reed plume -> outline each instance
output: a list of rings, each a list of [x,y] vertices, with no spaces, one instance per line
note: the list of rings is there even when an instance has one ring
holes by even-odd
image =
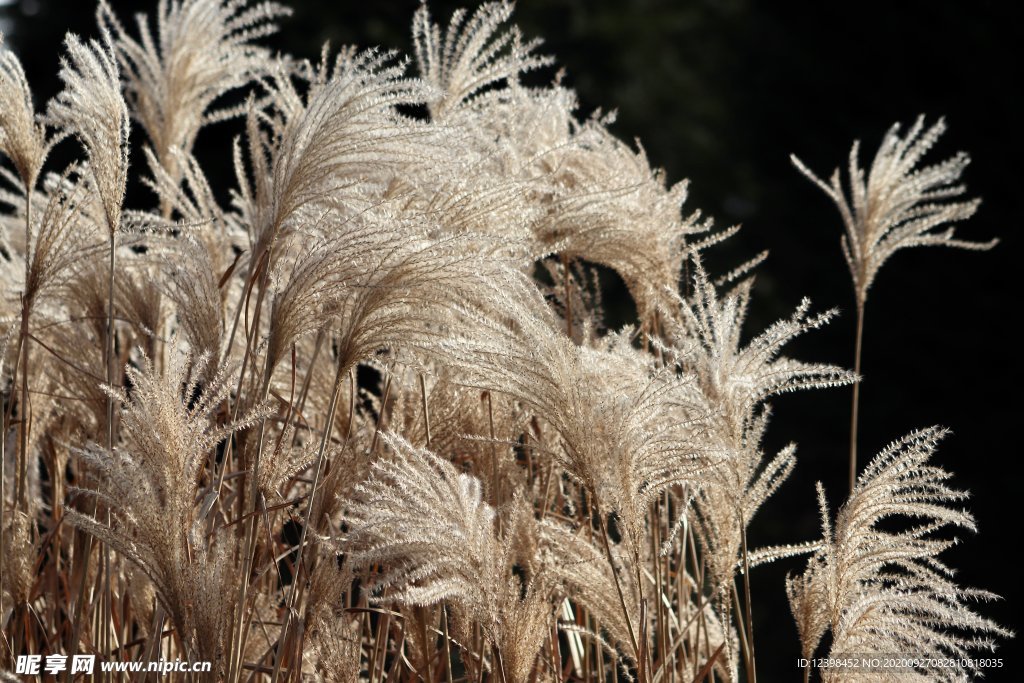
[[[129,111],[121,92],[120,75],[109,34],[103,32],[102,39],[84,42],[75,35],[68,35],[66,39],[67,56],[62,58],[60,76],[65,88],[49,104],[47,115],[52,124],[78,139],[86,152],[90,171],[103,207],[108,230],[113,234],[121,230],[121,213],[127,185],[130,125]]]
[[[919,168],[919,163],[947,129],[942,118],[926,129],[922,114],[902,137],[899,124],[895,124],[887,131],[866,176],[859,162],[859,141],[855,142],[850,150],[848,177],[850,197],[844,195],[838,167],[826,183],[812,172],[794,155],[791,160],[798,170],[825,192],[837,206],[843,221],[845,232],[841,242],[844,255],[853,280],[857,313],[854,372],[860,374],[865,309],[869,290],[883,264],[898,250],[921,246],[943,246],[974,250],[988,250],[999,241],[975,242],[956,238],[954,225],[973,216],[980,203],[979,199],[952,201],[967,192],[959,180],[970,159],[963,151],[942,162]],[[860,382],[854,384],[851,420],[850,463],[850,491],[855,487]]]
[[[11,160],[25,189],[29,194],[35,185],[51,147],[57,142],[57,138],[48,138],[46,125],[37,117],[30,88],[20,61],[12,51],[4,50],[0,55],[0,152]]]
[[[435,89],[427,102],[433,120],[442,121],[461,108],[474,108],[478,96],[486,97],[487,87],[497,83],[514,84],[521,74],[551,64],[551,58],[532,54],[541,41],[536,39],[525,41],[519,27],[513,26],[501,33],[500,28],[511,18],[514,4],[507,2],[488,2],[480,5],[472,15],[462,8],[453,13],[443,37],[440,26],[432,22],[427,5],[423,4],[413,17],[413,37],[416,58],[422,78]]]
[[[178,152],[190,153],[200,129],[205,125],[244,114],[241,107],[212,107],[224,95],[264,76],[267,70],[269,50],[253,42],[276,31],[276,20],[291,13],[285,7],[273,2],[181,0],[160,2],[155,19],[157,30],[155,37],[145,14],[136,16],[139,39],[132,38],[106,0],[101,0],[97,9],[97,22],[109,33],[114,51],[123,72],[125,95],[130,102],[133,115],[147,133],[159,164],[176,180],[181,176]]]
[[[480,480],[457,472],[451,464],[427,450],[414,448],[392,433],[383,437],[393,451],[393,458],[375,463],[370,479],[358,486],[345,518],[350,530],[343,542],[354,565],[363,567],[376,563],[392,568],[375,578],[373,590],[386,593],[389,602],[424,607],[448,600],[481,626],[491,644],[497,648],[505,680],[522,683],[527,680],[550,624],[552,608],[549,601],[550,579],[544,567],[534,558],[516,556],[519,525],[533,522],[513,504],[510,516],[499,526],[499,512],[484,502]],[[519,561],[528,574],[518,577],[514,570]]]
[[[191,363],[172,349],[168,371],[160,373],[149,359],[143,359],[143,369],[127,369],[132,388],[131,396],[124,389],[105,388],[122,405],[121,426],[123,446],[111,450],[92,443],[76,455],[102,474],[93,489],[82,490],[83,494],[97,498],[112,510],[109,524],[68,507],[65,514],[69,522],[95,536],[138,565],[154,585],[158,598],[185,642],[190,657],[215,662],[220,669],[224,666],[230,617],[237,607],[231,601],[236,570],[232,560],[232,537],[208,538],[198,517],[196,504],[210,450],[232,433],[254,423],[260,414],[255,411],[228,425],[219,425],[210,418],[229,393],[227,369],[220,369],[205,387],[198,384],[207,357]]]
[[[805,656],[812,657],[826,632],[832,631],[831,656],[910,653],[919,658],[970,658],[977,649],[992,650],[994,637],[1010,637],[1008,631],[973,611],[972,603],[996,598],[989,592],[959,586],[953,579],[953,571],[937,557],[957,541],[935,536],[936,532],[953,526],[975,531],[973,516],[956,506],[968,495],[947,485],[951,475],[928,462],[946,431],[934,427],[913,432],[886,447],[864,468],[855,489],[832,523],[822,485],[817,485],[823,528],[821,547],[811,559],[804,574],[787,579],[787,592],[799,629]],[[968,680],[968,670],[928,667],[923,671],[909,671],[910,679],[931,681]],[[891,522],[893,518],[912,522],[893,532]],[[824,680],[839,680],[840,673],[829,671]],[[907,671],[887,674],[904,681]]]

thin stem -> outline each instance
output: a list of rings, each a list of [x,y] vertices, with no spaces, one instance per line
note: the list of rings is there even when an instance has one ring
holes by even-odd
[[[662,558],[660,554],[662,544],[663,510],[667,516],[668,509],[666,492],[664,505],[661,498],[655,501],[654,508],[652,530],[653,537],[652,542],[655,578],[655,597],[654,601],[657,642],[657,659],[663,667],[667,659],[667,649],[669,644],[667,615],[662,598],[663,594],[668,594],[668,584],[667,577],[669,573],[667,565],[663,567]]]
[[[303,564],[303,558],[309,526],[318,522],[312,517],[316,506],[316,498],[323,470],[327,447],[334,425],[337,403],[342,383],[350,365],[346,360],[346,354],[340,354],[338,361],[336,375],[328,408],[327,419],[318,449],[316,469],[309,495],[310,499],[306,520],[302,527],[297,553],[292,584],[289,593],[285,621],[278,641],[282,644],[286,642],[293,617]],[[276,681],[280,668],[282,652],[278,651],[271,681]]]
[[[431,649],[428,637],[428,630],[426,622],[426,608],[422,607],[416,607],[415,610],[416,619],[420,630],[420,636],[422,640],[422,648],[424,671],[425,683],[433,683],[433,679],[431,667]]]
[[[480,630],[479,624],[474,624],[474,644],[479,653],[479,666],[477,683],[483,683],[485,671],[485,651]]]
[[[620,602],[626,622],[633,649],[637,657],[638,666],[642,666],[640,658],[642,654],[640,651],[639,645],[629,613],[622,588],[619,581],[618,575],[610,548],[610,544],[607,531],[607,524],[602,512],[599,507],[598,513],[603,540],[610,568],[615,584]]]
[[[107,385],[113,387],[114,381],[114,280],[116,237],[120,226],[109,225],[108,277],[108,305],[104,359]],[[81,576],[74,614],[74,623],[69,647],[77,650],[82,624],[81,613],[85,596],[89,557],[91,553],[93,536],[87,533],[84,538],[81,557],[84,564]],[[113,397],[108,394],[106,398],[106,443],[109,452],[113,450],[113,424],[114,408]],[[110,621],[107,611],[110,606],[108,599],[110,589],[108,572],[102,585],[107,595],[101,601],[101,624],[109,625]],[[109,551],[105,543],[101,555],[103,567],[99,570],[109,569]],[[103,651],[109,651],[108,642],[102,633],[97,633]],[[98,504],[94,499],[91,516],[94,517],[98,509]],[[108,509],[106,521],[109,527],[110,522]]]
[[[740,639],[740,645],[744,662],[745,669],[748,673],[752,668],[752,663],[749,645],[748,641],[746,621],[743,616],[744,612],[739,597],[739,591],[734,583],[729,588],[736,616],[737,625],[737,629]]]
[[[248,508],[243,510],[243,516],[247,519],[244,561],[254,563],[254,558],[257,540],[258,511],[266,508],[262,493],[259,486],[260,469],[265,439],[267,415],[263,415],[260,419],[250,483],[250,500]],[[251,564],[242,574],[238,597],[239,615],[239,624],[244,623],[244,614],[251,570]],[[269,395],[270,384],[274,368],[268,355],[266,359],[260,390],[258,405],[264,403]],[[244,651],[247,635],[243,628],[235,634],[237,646],[234,651],[240,657]],[[233,666],[237,666],[240,662],[232,661]],[[236,412],[240,402],[235,401]]]
[[[239,377],[235,392],[236,399],[232,407],[231,420],[233,423],[237,418],[241,404],[242,389],[251,356],[250,351],[256,330],[254,325],[247,332],[246,346],[243,355]],[[241,297],[236,316],[235,327],[241,315],[241,310],[248,307],[252,289],[255,285],[257,276],[266,265],[262,256],[256,267],[247,278],[245,291]],[[229,438],[227,441],[219,473],[217,477],[217,487],[218,499],[223,488],[223,483],[233,455],[234,438]],[[257,296],[257,309],[262,305],[263,290],[261,289]],[[222,361],[226,362],[230,352],[231,341]],[[240,488],[240,495],[244,490],[244,481]],[[232,340],[236,329],[232,329]]]
[[[426,442],[426,446],[429,450],[431,443],[431,437],[430,422],[427,392],[425,384],[425,379],[423,374],[419,372],[419,384],[421,392],[421,402],[424,420]]]
[[[367,453],[371,455],[376,452],[376,448],[384,421],[385,412],[389,398],[393,374],[394,366],[392,366],[387,375],[381,400],[380,407],[377,416],[373,435],[370,447]]]
[[[557,618],[552,626],[549,645],[549,655],[551,659],[551,664],[554,683],[561,683],[561,675],[562,669],[557,622]],[[616,664],[613,661],[613,666]]]
[[[486,395],[488,415],[490,445],[491,475],[490,486],[488,491],[492,504],[498,504],[497,492],[498,486],[498,457],[495,444],[496,436],[491,392],[487,390]]]
[[[501,656],[500,650],[497,645],[492,645],[492,650],[495,658],[495,662],[499,672],[501,683],[507,683],[507,679],[502,657]]]
[[[6,517],[4,507],[6,499],[5,483],[6,479],[2,474],[6,467],[6,439],[12,415],[13,396],[9,396],[3,418],[0,436],[0,557],[5,557],[5,537]],[[31,258],[31,203],[32,185],[26,181],[25,260],[25,278],[26,286],[29,281]],[[28,328],[27,319],[28,311],[24,300],[18,351],[15,357],[12,379],[12,394],[17,378],[19,362],[23,355],[28,356],[23,350],[27,342]],[[17,452],[16,467],[19,477],[15,490],[15,501],[21,500],[18,489],[21,483],[22,460],[24,459],[24,446]],[[22,409],[24,413],[27,389],[23,380]],[[4,585],[4,563],[0,562],[0,586]],[[0,620],[4,615],[2,590],[0,590]],[[12,521],[14,517],[15,504],[12,508]],[[0,370],[4,362],[0,357]],[[6,344],[2,350],[6,352]],[[0,622],[0,629],[4,624]]]
[[[110,242],[108,268],[108,306],[106,364],[107,385],[112,388],[115,384],[115,348],[114,339],[115,335],[114,298],[115,263],[117,228],[110,231]],[[101,544],[101,555],[103,563],[103,592],[101,602],[101,618],[102,630],[98,633],[103,652],[110,652],[110,629],[112,609],[112,595],[110,561],[110,550],[108,544]],[[112,453],[114,446],[114,398],[108,391],[106,404],[107,416],[107,451]],[[110,508],[105,512],[107,527],[111,525]]]
[[[112,230],[110,234],[108,268],[108,311],[106,331],[106,348],[105,353],[106,381],[107,385],[113,387],[114,380],[114,283],[116,240],[117,230]],[[106,402],[107,430],[106,429],[107,448],[112,450],[114,438],[114,400],[112,395],[108,394]]]
[[[381,683],[384,679],[386,673],[385,668],[387,656],[387,643],[392,615],[391,611],[387,611],[378,622],[377,633],[373,643],[372,659],[370,661],[370,672],[367,680],[371,683]],[[375,681],[376,667],[376,663],[379,659],[380,674]],[[367,614],[367,624],[369,629],[370,622]],[[387,594],[385,589],[383,596]]]
[[[18,507],[28,513],[27,486],[29,426],[29,406],[28,402],[29,388],[29,326],[32,304],[32,295],[26,291],[24,295],[21,325],[21,342],[20,347],[22,355],[20,411],[21,415],[18,469],[17,495]],[[31,269],[31,186],[26,190],[26,247],[25,282],[27,288],[30,281]]]
[[[563,271],[566,324],[566,333],[570,340],[573,338],[573,323],[572,312],[571,289],[569,262],[567,255],[563,252],[561,256]]]
[[[428,639],[428,633],[426,625],[426,608],[418,607],[417,614],[422,634],[425,670],[427,683],[434,683],[431,671],[431,648]],[[419,384],[421,392],[421,402],[425,427],[426,447],[430,449],[431,437],[427,391],[422,371],[419,375]],[[447,618],[442,604],[442,617],[444,621],[445,655],[446,655],[448,683],[451,683],[451,667],[450,651],[448,647]]]
[[[748,634],[747,638],[750,654],[750,668],[747,676],[749,683],[756,683],[757,679],[756,674],[756,660],[754,642],[752,607],[752,601],[750,583],[750,568],[748,560],[749,555],[747,543],[746,520],[742,520],[743,525],[742,542],[744,597],[747,629]]]
[[[6,495],[4,477],[0,474],[0,558],[6,557],[6,545],[5,541],[6,533],[6,519],[7,519],[5,507]],[[0,473],[5,472],[6,464],[6,457],[5,438],[0,438]],[[3,591],[0,589],[0,631],[4,626],[3,620],[4,610]],[[4,562],[0,562],[0,586],[4,586]],[[0,425],[3,429],[2,435],[6,435],[7,431],[7,422],[5,418]],[[2,371],[2,361],[0,361],[0,371]],[[6,348],[0,350],[6,351]]]
[[[446,679],[446,683],[453,683],[452,662],[452,657],[448,621],[448,615],[446,606],[442,604],[442,623],[444,644]]]
[[[854,365],[854,372],[857,376],[854,382],[851,414],[850,437],[849,476],[851,494],[855,487],[857,476],[857,444],[861,362],[865,304],[862,300],[858,300],[857,307],[857,320]]]
[[[321,329],[317,335],[314,347],[300,392],[298,401],[295,407],[295,413],[302,417],[316,364],[318,358],[322,347],[325,332]],[[293,439],[293,446],[298,444],[300,430],[296,429]],[[354,401],[354,393],[352,399]]]

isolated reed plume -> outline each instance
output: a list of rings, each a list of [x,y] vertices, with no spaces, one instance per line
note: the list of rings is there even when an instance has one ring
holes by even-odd
[[[821,484],[817,486],[824,538],[804,573],[787,579],[787,592],[798,626],[805,658],[812,658],[826,632],[832,631],[830,656],[841,658],[852,653],[881,654],[915,652],[923,658],[969,658],[969,653],[979,648],[992,650],[994,637],[1011,637],[1009,632],[973,611],[971,603],[991,600],[997,597],[985,591],[961,587],[953,581],[953,571],[937,557],[957,541],[935,537],[935,532],[949,526],[975,530],[972,515],[954,507],[967,496],[945,484],[951,475],[928,462],[945,431],[934,427],[913,432],[887,447],[867,465],[848,501],[841,507],[833,525]],[[912,680],[968,680],[968,672],[957,668],[929,667],[927,674],[911,672]],[[913,521],[899,531],[889,531],[891,517]],[[839,673],[828,671],[824,680],[845,680]],[[893,679],[906,680],[906,672],[891,672]]]
[[[866,176],[859,162],[860,143],[856,140],[850,151],[848,177],[850,196],[844,195],[838,167],[826,183],[814,174],[795,155],[790,158],[798,169],[828,195],[838,207],[845,229],[841,244],[853,280],[857,313],[854,372],[860,374],[864,313],[869,289],[882,265],[898,250],[920,246],[943,246],[974,250],[988,250],[999,241],[975,242],[956,238],[954,224],[974,216],[981,200],[948,201],[962,196],[967,190],[959,181],[971,158],[962,151],[943,162],[921,168],[917,165],[947,129],[943,118],[926,129],[923,115],[919,117],[902,138],[899,124],[894,124],[887,132]],[[854,488],[857,475],[856,459],[859,400],[859,380],[854,385],[851,424],[850,463],[850,489]]]

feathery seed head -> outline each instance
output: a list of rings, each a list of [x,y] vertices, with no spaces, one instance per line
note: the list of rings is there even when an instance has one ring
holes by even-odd
[[[224,658],[236,578],[234,536],[226,533],[221,539],[208,539],[197,515],[197,498],[205,463],[216,444],[236,431],[254,423],[262,410],[260,406],[229,425],[217,425],[213,416],[229,392],[229,371],[224,367],[201,387],[200,380],[208,355],[192,363],[171,344],[169,367],[162,373],[144,356],[142,370],[129,368],[127,372],[133,391],[105,387],[122,404],[121,429],[123,445],[110,451],[93,443],[76,454],[102,475],[86,493],[103,502],[111,511],[109,524],[70,508],[65,509],[68,521],[97,537],[138,565],[152,581],[160,599],[190,649],[220,666]]]
[[[104,210],[108,230],[112,234],[121,230],[121,213],[127,183],[130,123],[127,106],[121,93],[119,69],[109,33],[103,30],[101,41],[93,40],[84,43],[76,35],[68,34],[65,40],[67,54],[61,60],[60,78],[65,87],[48,105],[48,119],[56,126],[66,133],[76,136],[84,148],[88,159],[88,165]]]
[[[897,123],[888,130],[866,176],[858,161],[859,141],[852,146],[849,159],[849,197],[843,192],[838,167],[827,183],[814,174],[795,156],[790,156],[794,165],[829,196],[838,207],[845,229],[842,246],[853,280],[858,306],[864,305],[870,287],[883,263],[899,249],[918,246],[945,246],[981,250],[992,248],[998,241],[974,242],[955,238],[953,225],[973,216],[981,200],[946,201],[961,197],[967,189],[959,181],[970,159],[963,151],[940,163],[920,168],[919,162],[947,129],[943,118],[925,129],[924,117],[920,116],[903,137]]]
[[[484,2],[470,16],[463,8],[454,12],[442,39],[440,26],[432,22],[425,2],[417,11],[413,20],[413,36],[415,52],[421,76],[436,92],[426,101],[434,121],[445,121],[452,112],[476,106],[478,97],[484,97],[494,84],[504,82],[510,86],[516,85],[520,74],[548,65],[552,59],[531,53],[542,41],[534,40],[524,42],[520,29],[514,25],[504,32],[499,31],[512,15],[515,4],[504,2]]]
[[[951,475],[928,462],[945,431],[934,427],[915,431],[888,446],[866,466],[846,504],[838,511],[834,526],[830,522],[823,490],[819,485],[824,534],[823,544],[802,576],[789,578],[787,590],[803,643],[804,652],[813,652],[827,628],[832,632],[831,654],[913,652],[925,657],[967,658],[976,649],[994,649],[993,637],[1010,637],[1009,631],[973,612],[970,602],[996,598],[991,593],[960,587],[952,579],[953,572],[937,556],[954,542],[934,537],[934,533],[950,525],[974,530],[974,520],[966,511],[953,507],[967,495],[946,485]],[[927,681],[961,680],[962,670],[929,669]],[[889,531],[880,524],[894,517],[912,521],[912,525],[901,531]]]
[[[245,111],[239,108],[212,110],[212,106],[223,94],[244,86],[267,73],[270,60],[269,51],[254,44],[255,40],[273,34],[277,29],[276,20],[290,14],[290,10],[274,2],[251,2],[247,0],[182,0],[159,3],[156,18],[157,33],[154,37],[145,15],[137,15],[139,40],[132,38],[116,17],[107,0],[100,0],[97,15],[98,24],[113,36],[112,46],[123,71],[126,95],[133,112],[147,133],[161,164],[177,180],[181,171],[174,151],[189,153],[199,130],[208,123],[240,115]]]
[[[1,49],[0,54],[0,152],[10,158],[26,189],[33,189],[53,141],[46,141],[46,126],[37,120],[30,89],[21,64],[16,55],[8,49]]]

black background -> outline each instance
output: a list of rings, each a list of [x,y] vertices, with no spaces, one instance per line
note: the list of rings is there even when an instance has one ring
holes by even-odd
[[[787,159],[792,151],[823,177],[845,161],[852,140],[862,139],[865,165],[891,123],[910,124],[917,115],[946,116],[950,129],[927,160],[939,161],[962,149],[973,156],[965,178],[971,193],[985,198],[977,215],[958,230],[964,238],[1002,241],[988,254],[929,248],[901,252],[886,264],[872,289],[866,317],[860,439],[862,459],[914,428],[940,423],[953,431],[935,457],[973,497],[969,503],[981,529],[945,555],[964,584],[992,590],[1005,598],[980,610],[1005,626],[1020,630],[1020,570],[1010,558],[1021,538],[1019,314],[1021,195],[1021,47],[1024,32],[1011,2],[774,3],[745,0],[521,0],[515,17],[528,36],[540,36],[579,94],[583,111],[618,109],[615,131],[625,139],[640,137],[654,165],[666,167],[670,180],[692,178],[690,209],[700,207],[722,226],[743,223],[742,233],[708,255],[709,268],[721,273],[766,248],[772,253],[759,275],[747,332],[757,332],[810,295],[818,310],[839,306],[844,314],[826,329],[809,335],[788,349],[797,358],[852,365],[854,322],[852,287],[839,247],[840,218],[829,200],[795,171]],[[834,511],[846,494],[849,389],[790,395],[777,399],[767,445],[772,452],[793,440],[799,444],[797,471],[753,521],[753,545],[794,542],[818,537],[814,481],[824,482]],[[411,49],[408,27],[419,0],[358,4],[327,0],[292,3],[295,13],[271,44],[296,56],[317,57],[322,41]],[[37,97],[37,109],[54,91],[63,31],[95,35],[90,1],[22,0],[0,9],[8,43],[19,52]],[[794,559],[756,570],[752,577],[760,680],[796,680],[797,637],[782,588],[785,574],[803,567]],[[200,135],[198,151],[227,187],[231,126],[209,128]],[[988,680],[1015,680],[1019,664],[1015,640],[1001,645],[1005,669],[988,673]],[[111,2],[121,17],[156,6],[154,2]],[[431,2],[435,20],[445,21],[457,2]]]

